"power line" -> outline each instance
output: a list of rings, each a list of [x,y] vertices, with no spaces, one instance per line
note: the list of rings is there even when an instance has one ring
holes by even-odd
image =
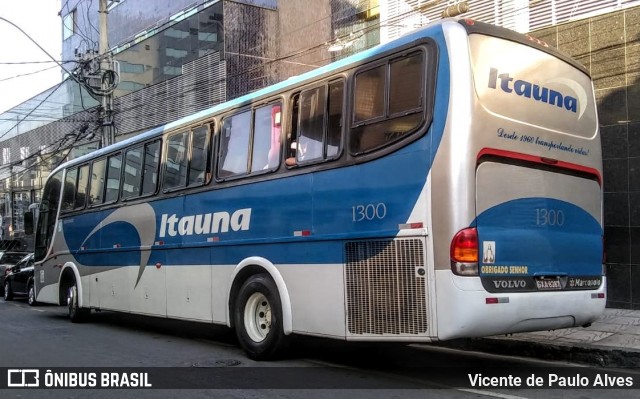
[[[17,25],[11,21],[5,18],[0,16],[0,20],[5,22],[9,24],[18,30],[24,35],[34,44],[42,51],[54,62],[67,73],[71,74],[70,73],[64,66],[62,63],[57,60],[46,51],[48,50],[45,49],[35,40],[21,28]]]
[[[27,76],[28,76],[44,72],[58,67],[57,65],[54,65],[49,67],[35,71],[21,74],[12,76],[10,77],[0,79],[0,82],[2,82],[22,77]]]
[[[5,132],[1,134],[0,135],[0,140],[8,134],[22,122],[30,115],[52,95],[62,85],[62,82],[57,85],[56,85],[54,90],[53,90],[35,107],[23,117],[21,121],[19,121],[16,123],[9,129]]]
[[[77,62],[74,60],[42,60],[40,61],[29,61],[9,62],[0,62],[0,65],[21,65],[32,64],[53,63],[64,63]]]

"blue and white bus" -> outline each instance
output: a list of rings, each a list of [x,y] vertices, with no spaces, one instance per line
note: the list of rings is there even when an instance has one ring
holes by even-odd
[[[601,149],[593,86],[585,67],[534,38],[478,22],[452,19],[435,23],[396,40],[158,128],[61,165],[50,174],[43,193],[36,234],[35,288],[38,301],[68,306],[71,321],[81,321],[92,308],[220,324],[235,328],[241,346],[251,358],[269,358],[285,346],[291,333],[347,340],[420,342],[587,325],[599,316],[605,306],[605,277],[603,273],[602,182]]]

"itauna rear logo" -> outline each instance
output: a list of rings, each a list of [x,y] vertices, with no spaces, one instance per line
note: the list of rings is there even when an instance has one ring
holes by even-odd
[[[578,117],[581,117],[584,112],[586,99],[586,93],[577,82],[563,78],[551,80],[550,83],[558,83],[567,86],[573,90],[578,98],[559,91],[510,76],[510,73],[506,72],[501,73],[497,68],[490,68],[489,74],[488,87],[492,89],[496,89],[500,88],[504,93],[509,93],[534,100],[540,102],[550,104],[574,113],[579,113]]]

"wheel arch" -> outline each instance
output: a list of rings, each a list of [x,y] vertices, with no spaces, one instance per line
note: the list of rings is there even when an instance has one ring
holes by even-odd
[[[237,295],[243,283],[251,276],[263,273],[268,274],[272,279],[276,285],[280,297],[282,312],[283,331],[286,336],[292,333],[292,315],[291,302],[286,284],[280,272],[271,262],[264,258],[260,257],[250,257],[245,259],[236,266],[232,274],[230,281],[232,282],[227,292],[226,320],[229,327],[234,327],[234,323],[232,315]]]
[[[75,280],[77,289],[78,300],[78,304],[81,308],[83,304],[83,288],[81,282],[79,270],[75,264],[71,262],[66,262],[63,266],[60,274],[58,287],[59,285],[59,305],[65,305],[67,296],[67,289],[71,286],[73,281]]]

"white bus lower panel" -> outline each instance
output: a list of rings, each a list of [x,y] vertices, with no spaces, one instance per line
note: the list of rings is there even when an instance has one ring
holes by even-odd
[[[437,305],[437,335],[440,340],[469,337],[477,337],[520,332],[550,330],[562,328],[582,326],[595,320],[603,313],[605,303],[606,282],[597,290],[566,291],[491,293],[484,290],[478,277],[456,277],[450,270],[437,270],[436,275]],[[498,298],[488,303],[487,298]]]

